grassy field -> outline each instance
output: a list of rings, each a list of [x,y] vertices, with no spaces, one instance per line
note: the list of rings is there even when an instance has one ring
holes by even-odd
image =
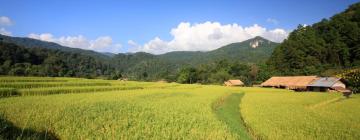
[[[353,95],[348,99],[344,98],[341,94],[317,93],[307,93],[285,92],[269,89],[249,89],[247,93],[242,99],[240,107],[245,123],[251,127],[253,133],[257,138],[264,139],[345,139],[360,139],[360,95]]]
[[[139,82],[121,81],[94,80],[71,78],[0,77],[0,117],[0,139],[144,139],[360,139],[360,96],[355,95],[348,99],[343,98],[340,94],[308,93],[297,93],[286,90],[259,88],[236,88],[217,86],[193,85],[184,85],[172,83]]]

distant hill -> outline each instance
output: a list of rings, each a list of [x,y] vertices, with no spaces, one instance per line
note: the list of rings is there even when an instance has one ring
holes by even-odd
[[[270,41],[261,37],[257,37],[242,42],[234,43],[221,47],[215,50],[205,52],[195,51],[181,51],[171,52],[159,55],[142,52],[132,53],[121,53],[117,54],[109,53],[102,53],[93,51],[67,47],[54,43],[29,38],[15,37],[0,35],[0,40],[5,43],[2,44],[4,49],[9,48],[5,46],[12,44],[19,46],[23,50],[30,53],[37,57],[41,57],[41,60],[35,65],[44,65],[46,59],[52,59],[54,57],[38,55],[38,52],[50,54],[61,54],[59,55],[53,55],[64,62],[64,67],[62,73],[50,74],[57,76],[72,75],[71,66],[78,63],[68,58],[65,59],[65,56],[79,56],[81,60],[78,69],[84,68],[86,75],[91,75],[100,76],[104,74],[108,75],[123,75],[135,79],[156,79],[160,79],[167,76],[175,76],[180,69],[186,67],[197,67],[200,65],[213,63],[222,60],[227,60],[231,62],[241,62],[245,64],[260,63],[265,62],[269,57],[278,44]],[[75,75],[80,76],[84,75],[81,70],[77,70]],[[86,58],[91,58],[92,63],[86,64]],[[6,60],[6,56],[1,63],[2,65]],[[92,70],[96,70],[98,72],[89,72]],[[11,65],[17,64],[12,61]],[[37,48],[42,48],[40,52]],[[20,61],[23,62],[29,63],[26,61]],[[86,69],[87,66],[90,69]]]
[[[224,59],[222,58],[233,60],[239,60],[243,62],[255,63],[262,62],[266,61],[271,55],[273,51],[279,44],[279,43],[272,42],[264,38],[260,37],[256,37],[252,39],[237,43],[233,43],[220,48],[213,51],[208,52],[208,56],[209,58],[218,59]]]
[[[110,53],[101,53],[90,50],[86,50],[75,48],[68,47],[60,45],[56,43],[44,41],[39,40],[25,37],[13,37],[2,35],[0,33],[0,39],[5,42],[14,43],[14,44],[28,48],[38,47],[43,48],[56,50],[60,50],[66,52],[76,53],[80,53],[84,55],[93,56],[95,56],[102,59],[106,59],[111,58],[108,56],[111,56]]]
[[[181,68],[189,66],[196,67],[202,64],[207,64],[222,60],[227,60],[231,62],[254,63],[252,64],[266,62],[271,55],[273,51],[279,44],[268,40],[264,38],[260,37],[256,37],[242,42],[234,43],[218,48],[218,49],[206,52],[194,51],[179,51],[171,52],[159,55],[155,55],[147,53],[142,52],[127,54],[118,54],[113,57],[113,64],[115,64],[117,69],[130,75],[134,77],[141,75],[148,72],[151,80],[153,75],[153,78],[158,77],[161,75],[173,75],[177,73]]]

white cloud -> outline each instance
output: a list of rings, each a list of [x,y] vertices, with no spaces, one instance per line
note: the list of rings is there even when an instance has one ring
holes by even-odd
[[[133,52],[142,51],[156,54],[160,54],[172,51],[206,51],[213,50],[225,45],[235,42],[240,42],[252,38],[256,36],[261,36],[275,42],[281,42],[288,36],[288,32],[283,29],[277,29],[269,30],[256,24],[252,26],[248,27],[243,27],[237,24],[229,24],[223,25],[218,22],[208,22],[195,24],[191,24],[187,22],[181,22],[177,27],[172,29],[170,33],[172,35],[173,39],[169,41],[165,41],[158,37],[156,37],[143,45],[139,45],[135,42],[129,39],[128,44],[134,47],[129,50]]]
[[[90,42],[91,46],[90,44],[90,48],[95,49],[102,49],[107,47],[111,45],[112,43],[112,38],[108,36],[102,36],[104,37],[100,37],[95,40]]]
[[[13,34],[9,31],[8,31],[4,28],[0,28],[0,34],[10,36]]]
[[[51,33],[35,34],[33,33],[28,35],[29,38],[37,39],[50,42],[54,42],[62,45],[65,46],[90,50],[93,50],[101,52],[111,52],[116,53],[120,52],[120,48],[123,46],[120,44],[113,44],[112,38],[109,36],[101,36],[94,40],[89,40],[85,37],[81,35],[75,36],[64,36],[57,38],[50,34]]]
[[[271,23],[275,25],[278,25],[279,23],[280,22],[276,19],[272,18],[268,18],[267,21],[267,22]]]
[[[9,17],[4,16],[0,16],[0,25],[5,26],[9,26],[13,24]]]

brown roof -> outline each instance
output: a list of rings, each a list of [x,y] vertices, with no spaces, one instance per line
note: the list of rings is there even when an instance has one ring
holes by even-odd
[[[286,87],[290,89],[302,88],[306,88],[311,82],[317,79],[317,76],[288,76],[284,77],[272,77],[266,81],[261,84],[261,86],[279,87],[282,86]]]
[[[240,80],[227,80],[229,81],[225,81],[224,84],[230,86],[241,86],[245,84]]]

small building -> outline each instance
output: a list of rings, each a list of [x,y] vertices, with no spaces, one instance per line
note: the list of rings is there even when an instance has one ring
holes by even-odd
[[[305,91],[307,90],[307,86],[315,80],[317,79],[317,76],[285,76],[281,77],[272,77],[261,84],[262,87],[266,87],[281,88],[294,90],[299,91]]]
[[[326,92],[338,92],[347,93],[351,93],[351,91],[347,89],[346,88],[345,82],[343,79],[334,77],[322,77],[320,78],[319,78],[308,85],[308,89],[309,91]]]
[[[244,86],[244,83],[240,80],[227,80],[229,81],[225,81],[224,84],[226,86]]]

